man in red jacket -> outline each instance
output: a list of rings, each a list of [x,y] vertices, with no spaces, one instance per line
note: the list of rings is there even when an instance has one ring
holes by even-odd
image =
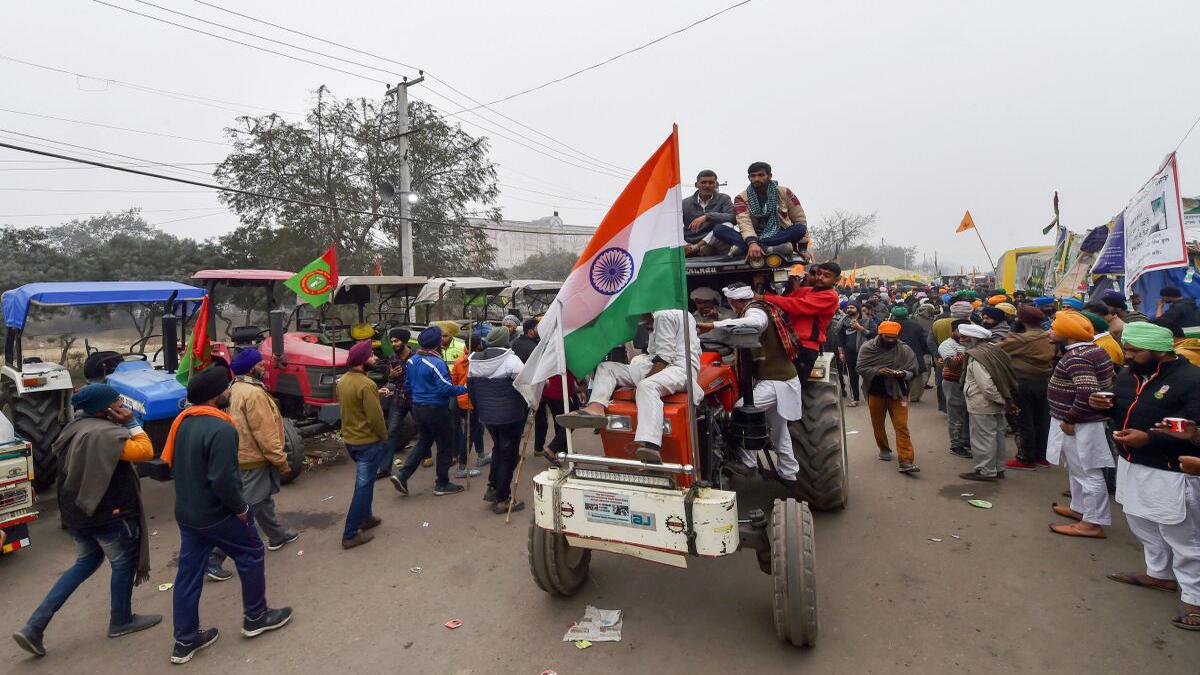
[[[775,305],[784,310],[799,342],[799,349],[794,362],[801,382],[806,381],[826,339],[826,329],[839,307],[839,298],[835,287],[843,272],[837,263],[830,261],[814,265],[813,285],[799,287],[783,295],[772,295],[758,296],[762,300]]]

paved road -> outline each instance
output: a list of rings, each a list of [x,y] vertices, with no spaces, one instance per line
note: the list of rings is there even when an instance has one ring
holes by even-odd
[[[479,479],[465,495],[434,498],[430,469],[413,478],[414,496],[402,499],[383,482],[376,504],[384,523],[374,543],[345,553],[337,546],[353,475],[347,464],[321,468],[279,495],[280,510],[305,532],[299,542],[268,556],[268,596],[273,604],[292,604],[298,613],[291,627],[250,641],[239,638],[239,589],[236,581],[206,586],[201,619],[222,629],[222,639],[185,668],[206,673],[272,672],[451,673],[676,673],[715,669],[765,673],[1002,673],[1196,673],[1200,662],[1200,635],[1174,629],[1167,621],[1175,606],[1171,595],[1106,582],[1106,571],[1139,568],[1141,552],[1119,516],[1106,541],[1072,540],[1048,533],[1049,507],[1066,484],[1060,469],[1014,475],[1001,484],[967,484],[956,476],[968,463],[945,452],[945,420],[927,400],[913,407],[913,423],[922,473],[909,479],[877,459],[864,408],[850,409],[852,496],[848,509],[816,519],[821,636],[816,649],[799,651],[776,640],[771,619],[770,583],[748,552],[678,570],[598,553],[592,560],[592,581],[577,598],[556,601],[539,591],[530,578],[525,552],[527,512],[509,526],[483,508]],[[87,672],[92,675],[164,672],[172,642],[168,625],[118,640],[106,639],[107,570],[82,587],[51,625],[46,641],[50,656],[36,661],[7,641],[0,648],[6,672]],[[73,556],[52,506],[47,504],[30,549],[0,560],[6,608],[4,631],[17,626]],[[144,489],[154,535],[152,582],[134,590],[137,611],[170,613],[170,594],[157,592],[157,584],[172,580],[178,535],[171,517],[172,486],[147,482]],[[579,651],[560,636],[587,604],[625,610],[624,641]],[[963,491],[994,501],[994,510],[978,510],[964,503]],[[452,632],[441,625],[454,617],[464,624]],[[742,505],[770,496],[761,491]]]

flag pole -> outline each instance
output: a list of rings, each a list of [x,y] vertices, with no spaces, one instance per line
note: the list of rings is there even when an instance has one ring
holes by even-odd
[[[988,250],[979,230],[977,223],[972,229],[975,231],[988,259],[989,263],[993,270],[994,276],[997,275],[996,265]]]
[[[556,294],[554,302],[558,304],[559,314],[559,319],[557,327],[557,338],[559,342],[558,357],[564,407],[564,413],[569,410],[568,394],[569,394],[565,353],[565,334],[562,323],[563,307],[562,299]],[[573,434],[568,430],[566,434],[567,456],[568,462],[573,454]]]
[[[689,452],[693,468],[693,478],[698,481],[702,479],[697,440],[697,424],[694,397],[695,384],[691,361],[692,342],[691,337],[692,328],[689,319],[686,280],[686,263],[683,247],[678,247],[676,255],[680,258],[676,264],[677,270],[675,277],[679,295],[682,299],[681,313],[685,352],[686,390],[688,409],[689,439]],[[681,166],[679,157],[678,124],[673,124],[672,136],[676,139],[673,145],[674,163],[676,167]],[[680,202],[675,201],[676,222],[679,222],[682,216]]]

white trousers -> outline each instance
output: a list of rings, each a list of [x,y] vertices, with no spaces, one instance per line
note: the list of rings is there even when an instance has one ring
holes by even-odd
[[[610,362],[600,363],[595,372],[589,402],[609,406],[613,393],[619,387],[635,387],[638,416],[635,441],[661,446],[664,412],[662,397],[686,390],[686,372],[679,366],[667,366],[654,375],[648,375],[653,365],[652,359],[644,355],[634,356],[629,365]]]
[[[1084,468],[1088,463],[1080,453],[1081,443],[1067,443],[1062,446],[1062,455],[1068,471],[1071,496],[1070,509],[1082,514],[1082,522],[1104,526],[1111,525],[1110,501],[1107,485],[1102,468]],[[1109,452],[1105,446],[1104,452]]]
[[[1198,480],[1187,480],[1186,513],[1183,521],[1174,525],[1164,525],[1142,517],[1126,514],[1131,531],[1143,545],[1147,574],[1157,579],[1175,579],[1180,587],[1182,602],[1193,605],[1200,605],[1200,489]]]
[[[777,395],[774,383],[767,381],[761,381],[755,384],[753,395],[755,405],[766,408],[766,416],[772,443],[777,455],[777,467],[779,476],[788,480],[795,480],[799,466],[794,454],[788,421],[779,413]],[[744,449],[740,451],[742,461],[747,467],[756,468],[758,461],[757,452]],[[743,405],[740,399],[735,405]]]

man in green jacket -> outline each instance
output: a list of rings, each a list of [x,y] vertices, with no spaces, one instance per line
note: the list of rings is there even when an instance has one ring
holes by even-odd
[[[369,530],[381,524],[382,520],[372,514],[373,488],[378,467],[387,448],[387,427],[379,397],[388,393],[387,389],[380,389],[364,372],[377,361],[370,339],[356,343],[350,350],[346,362],[349,371],[340,378],[337,387],[341,416],[341,432],[349,455],[356,463],[355,485],[343,533],[342,548],[347,549],[367,543],[374,538]]]

